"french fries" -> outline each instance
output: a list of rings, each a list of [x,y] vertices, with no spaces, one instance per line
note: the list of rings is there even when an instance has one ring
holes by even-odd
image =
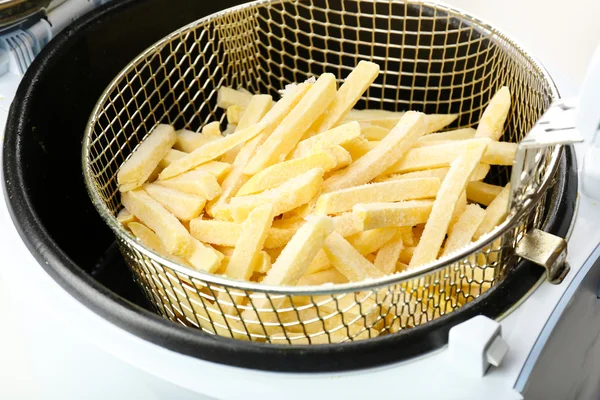
[[[170,149],[176,141],[176,135],[174,129],[168,125],[161,124],[156,127],[137,148],[119,169],[117,176],[120,192],[126,192],[142,186],[150,176],[162,159],[166,156]]]
[[[451,255],[493,230],[506,217],[510,188],[484,183],[492,165],[512,166],[517,144],[500,141],[510,106],[510,91],[503,87],[491,100],[477,128],[460,128],[439,132],[458,118],[456,114],[425,114],[413,111],[352,110],[377,77],[379,65],[362,61],[337,90],[336,77],[328,73],[285,88],[281,99],[225,87],[218,90],[217,106],[223,109],[227,120],[206,123],[200,132],[176,130],[168,125],[158,125],[121,166],[117,179],[123,207],[115,218],[147,247],[175,263],[199,271],[269,286],[321,286],[376,279],[410,270]],[[174,299],[172,311],[179,319],[191,321],[209,333],[270,342],[319,343],[342,342],[404,329],[443,315],[489,288],[494,278],[494,267],[480,268],[497,259],[500,241],[490,243],[488,259],[470,257],[471,266],[461,265],[459,283],[430,282],[425,278],[407,280],[392,291],[386,288],[334,295],[304,295],[284,296],[222,285],[198,288],[195,280],[158,271],[154,288],[158,296]]]

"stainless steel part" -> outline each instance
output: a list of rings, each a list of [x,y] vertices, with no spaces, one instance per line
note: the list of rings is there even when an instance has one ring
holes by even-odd
[[[47,10],[52,1],[53,0],[0,0],[0,30],[6,27],[14,24],[38,12]]]
[[[216,107],[216,90],[222,86],[242,87],[254,92],[275,94],[287,84],[332,71],[341,81],[362,58],[379,63],[383,72],[361,100],[357,107],[396,110],[415,109],[430,113],[461,112],[456,127],[475,126],[491,97],[502,85],[508,85],[514,97],[503,140],[519,142],[559,95],[548,74],[538,62],[503,33],[469,15],[445,6],[422,1],[373,0],[365,1],[333,0],[263,0],[236,7],[192,23],[161,40],[132,61],[107,88],[92,112],[83,142],[84,177],[94,205],[114,232],[125,259],[158,312],[173,321],[202,329],[207,333],[272,343],[313,344],[363,340],[417,326],[461,307],[501,281],[518,259],[514,248],[528,230],[541,227],[546,195],[557,169],[561,146],[544,147],[535,159],[535,181],[526,203],[511,210],[505,221],[492,232],[461,251],[419,269],[376,280],[331,286],[307,287],[272,287],[253,282],[244,282],[196,271],[172,262],[139,244],[114,218],[121,206],[116,180],[117,169],[159,121],[195,131],[214,119],[224,122],[224,112]],[[510,179],[510,168],[494,168],[487,181],[505,185]]]

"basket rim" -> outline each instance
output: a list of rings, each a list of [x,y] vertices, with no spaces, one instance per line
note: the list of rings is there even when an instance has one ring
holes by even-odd
[[[92,203],[101,217],[114,233],[115,239],[123,241],[147,257],[176,272],[197,280],[234,289],[278,295],[328,295],[379,289],[385,287],[401,284],[433,273],[449,266],[484,248],[516,225],[517,221],[530,212],[550,186],[552,176],[556,174],[562,146],[556,146],[552,152],[550,164],[536,193],[517,210],[512,209],[503,222],[486,235],[448,256],[409,271],[386,276],[379,278],[341,284],[328,284],[316,286],[265,285],[257,282],[245,281],[197,270],[174,262],[146,247],[122,226],[103,201],[95,186],[88,163],[90,151],[90,139],[100,111],[109,96],[128,73],[148,56],[163,48],[167,42],[196,27],[210,22],[229,13],[268,4],[277,4],[293,2],[300,2],[304,0],[256,0],[248,3],[228,8],[199,19],[184,26],[165,36],[150,46],[131,61],[120,71],[105,89],[92,110],[84,132],[81,157],[85,186]],[[544,78],[549,85],[552,99],[559,99],[560,95],[555,83],[543,64],[520,43],[502,31],[483,20],[461,9],[439,2],[416,0],[372,0],[376,2],[394,2],[420,5],[450,13],[457,17],[463,18],[483,29],[489,31],[492,37],[497,36],[511,45],[522,56],[527,59]]]

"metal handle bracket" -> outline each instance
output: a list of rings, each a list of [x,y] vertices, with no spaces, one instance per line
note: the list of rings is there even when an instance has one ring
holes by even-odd
[[[563,239],[538,229],[532,229],[521,239],[516,248],[517,255],[543,267],[546,269],[547,277],[548,281],[552,284],[559,284],[563,281],[570,269],[569,265],[566,263],[567,251],[567,242]]]

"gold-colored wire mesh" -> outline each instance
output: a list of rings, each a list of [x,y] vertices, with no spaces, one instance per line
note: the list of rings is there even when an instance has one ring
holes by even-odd
[[[493,234],[446,261],[436,262],[418,273],[332,287],[267,287],[257,283],[234,281],[179,266],[144,248],[116,222],[115,215],[121,207],[116,180],[118,168],[151,129],[159,123],[169,123],[180,129],[199,130],[204,124],[218,119],[225,126],[225,113],[216,107],[217,89],[222,86],[241,87],[253,92],[276,95],[285,85],[330,71],[342,80],[361,59],[377,62],[381,67],[381,74],[356,107],[399,111],[411,109],[432,113],[461,113],[452,127],[475,126],[492,95],[503,85],[509,86],[514,100],[502,141],[519,142],[557,95],[552,82],[540,66],[516,44],[499,32],[472,17],[444,6],[419,1],[375,0],[280,0],[256,2],[207,17],[179,30],[148,49],[123,70],[104,93],[90,119],[84,143],[84,173],[93,202],[116,235],[120,249],[140,285],[159,313],[173,321],[198,328],[212,334],[277,343],[314,344],[360,340],[413,327],[455,310],[498,283],[516,261],[514,246],[529,228],[540,226],[546,188],[556,168],[558,152],[552,148],[543,151],[536,161],[536,180],[530,205],[513,214]],[[494,166],[487,181],[498,184],[508,183],[510,168]]]

